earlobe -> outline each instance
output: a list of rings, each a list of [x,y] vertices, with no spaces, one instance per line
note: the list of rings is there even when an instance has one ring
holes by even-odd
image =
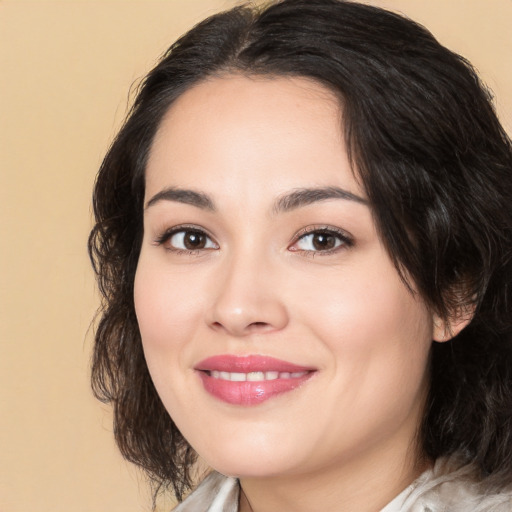
[[[446,319],[444,319],[437,314],[433,313],[433,340],[437,342],[445,342],[450,340],[459,334],[471,321],[474,315],[474,306],[470,305],[471,306],[462,307],[453,315]]]
[[[444,342],[448,340],[447,333],[447,322],[442,319],[435,313],[433,316],[433,326],[432,337],[434,341],[439,342]]]

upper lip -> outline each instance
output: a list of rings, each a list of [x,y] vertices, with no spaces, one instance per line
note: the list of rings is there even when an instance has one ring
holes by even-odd
[[[217,371],[246,373],[255,372],[264,372],[271,371],[295,373],[316,370],[312,367],[298,365],[268,356],[258,355],[249,355],[243,356],[227,354],[209,357],[199,362],[195,367],[196,370],[203,371]]]

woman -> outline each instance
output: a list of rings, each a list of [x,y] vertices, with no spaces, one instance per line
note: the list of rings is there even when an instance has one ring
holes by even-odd
[[[101,166],[94,194],[96,224],[90,237],[90,251],[105,302],[97,332],[92,380],[96,395],[114,406],[116,439],[124,456],[143,467],[160,486],[171,485],[179,499],[192,486],[191,471],[199,455],[213,470],[176,510],[303,511],[512,511],[512,353],[511,325],[512,145],[494,114],[489,95],[467,62],[438,44],[425,29],[395,14],[360,4],[335,0],[285,0],[261,9],[237,8],[204,21],[175,43],[142,84],[132,111]]]

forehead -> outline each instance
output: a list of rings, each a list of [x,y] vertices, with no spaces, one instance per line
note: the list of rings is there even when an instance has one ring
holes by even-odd
[[[361,193],[347,156],[342,127],[342,114],[338,98],[329,89],[310,79],[293,77],[254,77],[228,75],[207,79],[188,90],[176,100],[164,117],[153,142],[147,168],[147,194],[158,192],[158,187],[171,186],[201,187],[216,184],[225,191],[236,185],[238,193],[242,190],[254,190],[271,182],[284,189],[302,186],[341,186],[355,193]]]

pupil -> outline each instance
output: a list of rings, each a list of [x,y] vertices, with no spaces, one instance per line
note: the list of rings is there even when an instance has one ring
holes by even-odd
[[[200,233],[196,232],[187,232],[184,238],[184,244],[187,249],[197,249],[204,248],[205,244],[205,236]]]
[[[335,237],[328,234],[324,234],[320,233],[315,235],[313,239],[313,245],[315,249],[322,250],[327,250],[335,247]]]

